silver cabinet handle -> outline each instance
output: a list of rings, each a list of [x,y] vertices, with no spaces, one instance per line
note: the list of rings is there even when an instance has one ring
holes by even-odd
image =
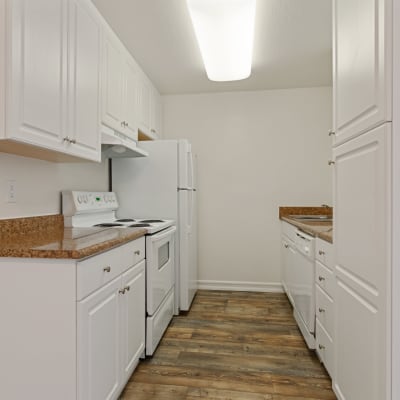
[[[328,165],[334,165],[335,163],[335,161],[331,160],[329,160],[328,163]]]
[[[125,294],[126,289],[124,288],[125,289],[120,289],[119,292],[121,294]]]
[[[140,250],[137,250],[135,251],[134,252],[135,255],[140,255]]]
[[[127,291],[128,291],[130,290],[130,286],[128,285],[126,286],[125,286],[124,290]]]
[[[325,280],[325,277],[319,276],[318,278],[320,282]]]
[[[336,135],[336,132],[332,130],[330,130],[328,134],[329,136]]]
[[[325,345],[324,347],[323,345],[319,344],[319,348],[320,350],[324,350],[325,349]]]
[[[63,142],[66,142],[64,141],[69,142],[71,141],[68,136],[67,136],[63,138]]]
[[[325,309],[321,308],[320,308],[317,310],[321,313],[325,312]]]
[[[285,244],[284,247],[287,248],[290,246],[287,244]]]
[[[112,267],[108,266],[104,268],[103,269],[104,272],[108,272],[108,274],[111,270],[111,268]]]
[[[319,252],[319,255],[325,255],[325,252],[323,250],[319,250],[318,254]]]
[[[72,139],[68,141],[72,144],[76,144],[76,140],[74,139]]]

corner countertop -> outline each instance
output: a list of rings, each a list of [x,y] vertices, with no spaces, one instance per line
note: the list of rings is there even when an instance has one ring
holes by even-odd
[[[0,220],[0,257],[42,258],[59,259],[79,259],[94,255],[119,245],[123,244],[141,237],[145,235],[147,229],[139,228],[126,228],[122,229],[114,228],[64,228],[62,215],[52,215],[46,216]]]
[[[297,227],[306,233],[319,238],[333,244],[333,226],[332,222],[324,221],[299,221],[289,216],[294,215],[318,215],[316,214],[333,216],[333,211],[331,207],[279,207],[279,215],[280,219],[289,223]]]

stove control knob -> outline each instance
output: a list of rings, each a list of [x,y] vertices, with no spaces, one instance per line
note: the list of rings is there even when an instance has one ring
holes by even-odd
[[[76,197],[78,203],[81,204],[82,202],[82,196],[81,195],[77,195],[77,199]]]

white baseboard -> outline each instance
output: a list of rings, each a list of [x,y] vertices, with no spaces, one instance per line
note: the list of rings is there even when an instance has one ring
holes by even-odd
[[[278,282],[269,283],[267,282],[251,282],[229,281],[222,281],[202,280],[198,280],[198,288],[205,290],[215,290],[238,291],[261,292],[282,293],[284,292],[282,284]]]

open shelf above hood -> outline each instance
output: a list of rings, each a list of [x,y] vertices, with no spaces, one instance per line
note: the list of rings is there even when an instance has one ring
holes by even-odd
[[[120,158],[145,157],[149,155],[146,151],[139,148],[134,140],[111,129],[103,125],[101,134],[102,152],[102,159],[111,158]]]

